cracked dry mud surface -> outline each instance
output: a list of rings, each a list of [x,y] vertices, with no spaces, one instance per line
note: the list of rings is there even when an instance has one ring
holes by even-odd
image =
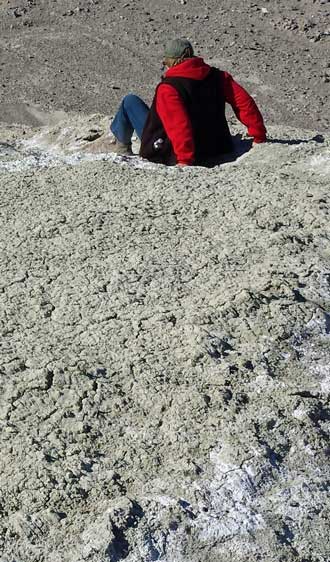
[[[212,169],[137,168],[119,160],[1,172],[1,281],[0,286],[2,366],[0,374],[1,464],[1,562],[60,561],[125,562],[242,562],[248,560],[274,562],[327,562],[329,558],[329,386],[330,289],[329,230],[329,137],[312,139],[316,133],[270,128],[271,143],[258,146],[235,163]]]

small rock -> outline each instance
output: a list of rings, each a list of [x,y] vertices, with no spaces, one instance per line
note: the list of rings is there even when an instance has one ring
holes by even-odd
[[[91,142],[99,138],[102,134],[102,132],[98,130],[94,129],[91,129],[91,130],[87,132],[88,133],[81,138],[84,140],[89,141]]]

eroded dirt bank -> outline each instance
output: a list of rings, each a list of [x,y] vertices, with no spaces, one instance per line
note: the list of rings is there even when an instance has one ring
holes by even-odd
[[[270,130],[271,143],[255,148],[236,163],[211,170],[196,169],[136,168],[134,162],[86,162],[74,167],[66,163],[49,168],[28,167],[20,171],[1,171],[1,327],[2,343],[1,394],[1,562],[90,561],[242,562],[248,560],[327,562],[329,550],[329,370],[330,294],[328,189],[329,183],[329,138],[315,137],[315,133],[275,128]]]

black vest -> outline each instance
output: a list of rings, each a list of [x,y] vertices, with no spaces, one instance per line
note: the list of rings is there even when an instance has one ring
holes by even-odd
[[[160,85],[166,83],[172,85],[181,96],[191,121],[195,148],[195,165],[206,165],[221,155],[233,151],[231,136],[225,114],[225,99],[221,89],[221,71],[212,67],[207,77],[203,80],[178,77],[165,77],[157,87],[155,95],[143,132],[141,141],[140,156],[154,162],[170,165],[176,164],[176,159],[171,142],[167,136],[164,127],[156,109],[156,101],[157,91]]]

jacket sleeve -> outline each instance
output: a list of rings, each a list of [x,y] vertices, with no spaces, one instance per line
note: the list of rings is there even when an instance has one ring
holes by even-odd
[[[255,102],[245,89],[235,81],[229,73],[223,71],[223,87],[225,99],[232,107],[237,118],[247,127],[249,136],[253,137],[255,143],[261,143],[266,141],[266,128],[265,128],[262,116]]]
[[[161,84],[157,90],[156,105],[157,112],[162,122],[167,135],[171,142],[178,163],[191,165],[194,163],[195,149],[191,122],[183,103],[182,99],[174,87],[168,84]]]

